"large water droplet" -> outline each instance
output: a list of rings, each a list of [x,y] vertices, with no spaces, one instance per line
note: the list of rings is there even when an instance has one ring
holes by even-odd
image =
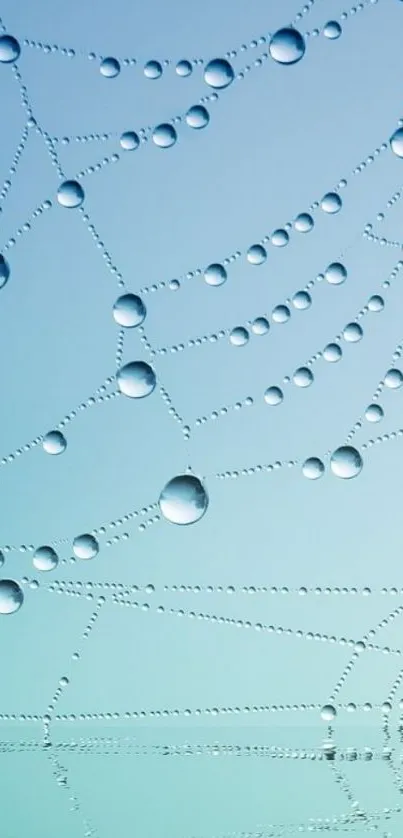
[[[323,357],[327,362],[334,363],[339,361],[342,357],[342,350],[338,343],[330,343],[323,349]]]
[[[156,146],[162,148],[166,148],[170,147],[176,143],[177,137],[177,133],[174,127],[168,123],[164,123],[166,124],[161,124],[155,127],[152,136],[153,141]]]
[[[365,417],[369,422],[374,423],[380,422],[384,415],[384,412],[381,405],[373,403],[367,407],[365,413]]]
[[[314,480],[321,478],[323,476],[325,469],[323,462],[319,458],[315,457],[310,457],[303,463],[302,470],[303,475],[309,479]]]
[[[87,533],[76,537],[73,542],[73,551],[76,557],[83,560],[89,560],[95,557],[99,551],[99,544],[95,537]]]
[[[338,285],[343,284],[347,277],[347,271],[344,265],[338,262],[335,262],[328,265],[324,274],[325,278],[329,284]]]
[[[17,612],[22,605],[24,600],[23,591],[15,581],[6,579],[2,579],[0,582],[0,614],[11,614]]]
[[[321,710],[321,718],[325,721],[329,721],[329,722],[334,720],[337,714],[335,707],[332,705],[324,705]]]
[[[64,452],[67,446],[67,442],[64,436],[60,431],[56,430],[52,430],[45,435],[42,444],[44,451],[49,454],[54,455],[58,455]]]
[[[385,304],[383,298],[379,295],[372,295],[368,302],[368,309],[372,312],[378,312],[383,310]]]
[[[331,40],[338,39],[342,32],[342,28],[338,22],[333,20],[334,21],[328,21],[324,27],[323,32],[324,36]]]
[[[244,327],[239,326],[232,329],[231,333],[229,338],[231,343],[235,346],[243,346],[248,343],[249,339],[249,334],[248,330]]]
[[[8,263],[4,256],[0,254],[0,288],[2,288],[7,282],[9,278],[10,274],[10,268]]]
[[[186,115],[186,122],[188,126],[194,129],[201,129],[207,126],[209,122],[210,118],[209,114],[207,110],[203,105],[197,105],[190,108]]]
[[[280,404],[283,400],[283,392],[279,387],[275,386],[270,386],[272,387],[267,388],[264,394],[264,399],[267,404],[273,406]]]
[[[311,371],[308,367],[300,367],[294,372],[293,379],[294,384],[299,387],[305,388],[311,385],[314,379],[313,373]]]
[[[201,519],[207,510],[209,501],[207,493],[201,481],[196,477],[189,474],[177,476],[168,482],[161,493],[159,500],[159,505],[161,512],[165,519],[172,523],[180,525],[187,525],[192,524]]]
[[[271,245],[278,247],[283,247],[287,245],[289,241],[289,236],[286,230],[280,228],[274,231],[271,236]]]
[[[113,316],[116,323],[125,328],[131,328],[139,326],[144,320],[146,316],[146,308],[141,298],[136,295],[131,293],[127,293],[119,297],[116,301],[113,308]]]
[[[298,310],[304,310],[308,309],[311,305],[312,301],[311,297],[308,292],[302,290],[302,291],[297,292],[294,296],[292,300],[294,307]]]
[[[77,208],[84,202],[85,194],[81,184],[73,180],[63,181],[58,190],[57,195],[58,204],[66,208]]]
[[[398,128],[394,133],[390,139],[391,148],[395,155],[403,159],[403,128]]]
[[[340,197],[336,192],[330,192],[325,194],[322,199],[320,204],[321,208],[325,213],[330,214],[335,214],[340,211],[342,205],[342,201]]]
[[[126,131],[121,135],[120,139],[120,143],[121,147],[125,150],[134,150],[138,148],[140,144],[140,139],[136,132],[132,131]]]
[[[295,230],[302,233],[306,233],[312,230],[314,226],[314,221],[311,215],[307,213],[301,213],[296,217],[294,224]]]
[[[2,35],[0,38],[0,63],[13,63],[19,58],[21,50],[20,45],[16,38],[10,35]]]
[[[255,265],[259,265],[266,261],[267,253],[265,249],[261,244],[255,244],[248,248],[247,255],[247,259],[250,264]]]
[[[118,387],[121,393],[131,398],[142,398],[151,394],[155,388],[156,384],[156,376],[154,371],[150,365],[142,361],[135,361],[122,366],[118,371],[116,376]]]
[[[107,57],[101,61],[100,68],[100,73],[106,78],[113,78],[119,75],[120,71],[120,64],[118,60],[112,57]]]
[[[252,326],[252,332],[257,335],[261,336],[267,333],[270,327],[269,322],[266,317],[258,317],[253,321]]]
[[[154,60],[150,60],[145,64],[144,69],[144,74],[146,78],[151,79],[158,79],[162,74],[163,70],[162,66],[159,61]]]
[[[331,457],[330,466],[332,471],[335,476],[345,479],[350,479],[355,477],[361,472],[363,465],[363,460],[358,450],[351,446],[342,446],[335,450]]]
[[[212,263],[205,269],[204,274],[204,278],[207,284],[214,286],[220,286],[226,281],[227,277],[227,272],[223,265],[218,263]]]
[[[210,61],[206,66],[204,72],[204,80],[211,88],[221,89],[227,87],[234,79],[234,71],[230,63],[224,59],[218,58]]]
[[[351,322],[344,328],[343,333],[343,338],[348,342],[353,343],[357,342],[361,340],[363,336],[363,329],[359,324],[355,322]]]
[[[395,368],[391,368],[386,372],[384,380],[385,386],[391,389],[396,389],[401,387],[403,383],[403,374],[399,369]]]
[[[277,62],[281,64],[294,64],[302,58],[305,52],[305,42],[303,37],[300,32],[295,29],[286,27],[279,30],[272,36],[269,45],[269,52],[272,58]]]
[[[58,564],[58,556],[55,550],[49,546],[41,546],[33,553],[33,564],[36,569],[43,572],[48,572],[54,569]]]
[[[277,323],[282,324],[288,321],[291,315],[290,310],[287,305],[281,304],[273,309],[272,313],[272,317],[273,321]]]
[[[189,76],[192,72],[192,64],[187,60],[182,60],[177,63],[176,67],[176,71],[177,75],[181,77],[185,77]]]

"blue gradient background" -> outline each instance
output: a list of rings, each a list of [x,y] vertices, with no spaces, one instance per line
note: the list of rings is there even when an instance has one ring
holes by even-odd
[[[126,527],[131,538],[101,550],[95,561],[62,564],[33,591],[26,584],[24,608],[0,622],[2,649],[0,713],[43,715],[62,674],[71,679],[54,710],[59,714],[272,704],[326,703],[351,655],[351,648],[156,613],[157,604],[358,639],[401,603],[400,596],[325,596],[164,593],[164,585],[371,586],[402,586],[401,477],[402,441],[372,447],[357,481],[339,481],[328,472],[318,483],[302,478],[300,467],[231,480],[216,480],[216,472],[323,454],[341,445],[357,418],[363,414],[401,336],[402,289],[399,275],[386,295],[385,311],[363,318],[364,340],[345,346],[341,364],[314,364],[315,383],[305,391],[287,384],[283,405],[269,409],[262,395],[336,336],[388,277],[400,250],[368,242],[360,234],[402,182],[402,162],[388,150],[357,177],[351,171],[393,133],[399,117],[403,3],[385,0],[348,18],[339,41],[309,37],[305,59],[290,68],[268,61],[224,92],[210,108],[210,126],[199,133],[179,123],[177,145],[164,151],[149,142],[133,153],[120,151],[119,133],[157,124],[184,112],[206,94],[201,65],[186,79],[177,78],[173,63],[181,58],[214,57],[288,23],[299,10],[294,0],[190,4],[180,0],[144,5],[122,2],[2,2],[2,15],[8,33],[77,49],[75,59],[24,47],[18,63],[38,122],[55,137],[114,132],[107,142],[57,144],[66,177],[118,151],[121,160],[84,179],[85,208],[131,291],[180,276],[247,247],[302,212],[345,177],[342,212],[332,217],[318,211],[310,235],[293,234],[287,249],[270,247],[266,264],[252,268],[243,257],[230,267],[227,284],[212,289],[199,277],[147,296],[146,336],[157,349],[244,323],[282,303],[339,257],[350,272],[344,286],[316,285],[311,308],[238,349],[225,340],[154,359],[157,375],[186,424],[252,395],[256,404],[194,429],[188,444],[157,391],[142,402],[121,397],[82,412],[65,430],[69,445],[62,457],[48,457],[39,446],[1,468],[1,545],[40,545],[64,537],[59,556],[69,560],[73,537],[156,501],[165,482],[191,465],[205,480],[210,500],[208,514],[195,526],[180,529],[163,521],[139,533],[137,520]],[[317,712],[221,715],[196,718],[55,722],[51,728],[52,749],[42,749],[42,723],[1,721],[1,835],[5,838],[95,835],[204,836],[251,832],[276,823],[275,835],[318,818],[332,818],[352,811],[352,800],[368,813],[400,805],[399,783],[382,760],[331,765],[322,761],[198,755],[188,759],[135,754],[140,744],[209,743],[264,744],[312,750],[320,747],[328,727]],[[117,329],[111,314],[118,287],[77,211],[67,212],[54,201],[59,179],[40,136],[32,130],[1,215],[2,246],[45,197],[55,202],[8,253],[12,274],[0,296],[0,337],[2,362],[1,457],[49,430],[115,372]],[[147,612],[106,603],[86,642],[79,641],[95,606],[95,601],[48,593],[51,579],[153,585],[156,593],[136,597],[151,604]],[[340,691],[339,701],[382,703],[400,669],[400,657],[366,651]],[[1,174],[5,179],[26,120],[11,67],[0,65],[0,94],[2,105]],[[334,736],[340,746],[383,748],[381,712],[338,714]],[[402,392],[384,391],[385,419],[375,427],[365,423],[355,443],[402,426]],[[109,81],[85,55],[93,49],[102,55],[137,56],[138,64]],[[36,579],[31,552],[9,551],[2,577]],[[317,2],[300,27],[303,32],[341,15],[341,2]],[[391,239],[401,239],[401,208],[398,203],[374,231]],[[149,58],[174,59],[159,81],[145,80],[141,67]],[[134,329],[126,335],[123,362],[149,358]],[[375,644],[400,648],[401,618],[377,633]],[[54,780],[56,758],[68,779],[67,791]],[[251,50],[233,60],[236,71],[255,58]],[[399,816],[384,826],[384,834],[400,835]],[[398,754],[398,710],[394,707],[391,724]],[[339,769],[351,787],[352,798],[334,775]],[[120,739],[104,751],[103,737]],[[71,654],[82,646],[81,660],[72,663]],[[94,754],[84,744],[95,740]]]

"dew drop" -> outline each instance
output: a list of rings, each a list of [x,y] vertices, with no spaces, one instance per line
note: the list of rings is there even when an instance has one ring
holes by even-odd
[[[313,383],[314,377],[312,371],[307,367],[300,367],[294,372],[293,379],[294,384],[299,387],[304,388],[308,387]]]
[[[194,129],[201,129],[207,126],[209,122],[210,118],[209,114],[207,110],[203,105],[197,105],[190,108],[186,115],[186,122],[188,126]]]
[[[60,431],[56,430],[52,430],[45,435],[42,442],[42,446],[45,452],[52,455],[57,455],[61,454],[65,451],[67,446],[67,442],[64,436]]]
[[[298,30],[289,27],[278,30],[272,37],[269,44],[269,52],[271,57],[278,63],[287,65],[296,63],[304,57],[305,49],[305,42],[303,37]]]
[[[368,309],[373,312],[378,312],[382,310],[383,310],[385,303],[384,304],[384,299],[379,295],[372,295],[368,302]]]
[[[265,248],[262,245],[256,244],[248,248],[247,254],[247,259],[250,264],[255,265],[259,265],[265,262],[267,257],[267,253]]]
[[[289,241],[289,236],[286,230],[282,229],[276,229],[271,236],[271,245],[278,247],[283,247],[287,245]]]
[[[378,404],[372,404],[367,407],[365,413],[365,417],[368,422],[375,423],[379,422],[383,418],[384,414],[382,407]]]
[[[362,458],[358,450],[351,446],[342,446],[335,450],[331,457],[330,464],[331,469],[334,475],[343,479],[350,479],[355,477],[361,472],[363,465]]]
[[[187,474],[175,477],[167,483],[160,495],[159,500],[159,507],[164,518],[169,522],[180,525],[187,525],[192,524],[201,519],[207,510],[209,501],[207,493],[201,481],[193,475]]]
[[[390,145],[393,152],[397,157],[403,158],[403,128],[398,128],[394,133],[390,139]]]
[[[38,571],[48,572],[54,569],[58,564],[59,559],[57,554],[53,548],[49,546],[42,546],[37,548],[33,555],[33,565]]]
[[[152,136],[153,141],[156,146],[162,148],[166,148],[170,147],[176,143],[177,139],[177,133],[175,129],[171,124],[167,123],[163,123],[155,127]]]
[[[2,35],[0,38],[0,63],[13,63],[19,58],[21,50],[20,45],[16,38],[10,35]]]
[[[227,277],[227,272],[223,265],[218,263],[213,263],[206,268],[204,272],[204,278],[207,284],[213,286],[220,286],[226,281]]]
[[[337,21],[328,21],[324,27],[323,32],[324,36],[331,40],[338,39],[342,33],[342,29],[340,25]]]
[[[146,316],[146,308],[141,298],[133,293],[128,293],[119,297],[116,301],[113,307],[113,316],[116,323],[125,328],[131,328],[139,326],[144,320]]]
[[[325,469],[324,463],[319,458],[315,457],[310,457],[303,463],[302,470],[303,475],[309,479],[314,480],[321,478],[323,476]]]
[[[135,361],[122,366],[118,371],[116,376],[118,388],[122,394],[132,398],[142,398],[151,394],[155,388],[156,384],[156,376],[152,367],[145,362],[141,361]]]
[[[192,72],[192,64],[187,60],[182,60],[177,63],[176,67],[176,71],[177,75],[181,77],[185,77],[189,76]]]
[[[22,605],[24,598],[23,592],[19,585],[14,580],[2,579],[0,582],[0,614],[11,614],[17,612]]]
[[[330,343],[323,349],[323,357],[327,362],[334,363],[339,361],[342,357],[342,350],[338,343]]]
[[[125,150],[134,150],[138,148],[140,144],[140,139],[136,132],[132,131],[127,131],[121,134],[120,143],[121,147]]]
[[[229,339],[232,345],[237,346],[243,346],[247,344],[249,340],[249,334],[248,330],[244,327],[240,326],[233,329],[230,334]]]
[[[234,71],[230,63],[224,59],[218,58],[210,61],[206,66],[204,72],[204,81],[211,87],[217,89],[223,89],[232,83],[234,79]]]
[[[321,718],[325,721],[329,721],[329,722],[334,720],[337,714],[335,707],[332,705],[324,705],[321,710]]]
[[[339,212],[342,206],[342,201],[340,197],[336,192],[330,192],[325,194],[320,203],[321,208],[325,213],[330,214],[335,214]]]
[[[385,386],[391,389],[397,389],[401,387],[403,383],[403,375],[400,370],[395,368],[391,368],[386,372],[384,380]]]
[[[268,332],[270,327],[268,320],[264,317],[258,317],[253,321],[252,326],[252,332],[256,335],[262,336]]]
[[[152,80],[157,79],[161,77],[163,71],[162,66],[158,61],[154,60],[150,60],[145,64],[144,69],[144,73],[145,77]]]
[[[277,306],[273,309],[272,316],[273,321],[277,323],[282,324],[288,321],[290,317],[290,311],[288,306],[282,304]]]
[[[264,399],[267,404],[273,406],[280,404],[283,400],[283,392],[279,387],[275,386],[270,386],[272,387],[267,388],[264,394]]]
[[[4,256],[0,254],[0,289],[4,287],[8,280],[10,275],[10,268],[8,263]]]
[[[83,534],[76,537],[73,542],[73,551],[76,557],[83,560],[89,560],[94,558],[99,553],[99,545],[95,537],[90,534]]]
[[[329,284],[338,285],[344,283],[347,277],[347,271],[344,265],[338,262],[335,262],[328,265],[324,274],[325,278]]]
[[[77,181],[71,180],[67,180],[62,183],[58,189],[57,196],[58,203],[65,208],[77,208],[83,203],[85,196],[82,186]]]
[[[106,78],[113,78],[118,76],[120,72],[120,64],[118,60],[112,57],[107,57],[101,61],[100,68],[100,74]]]
[[[361,340],[363,336],[363,329],[359,324],[355,322],[351,322],[344,328],[343,333],[343,338],[348,342],[353,343],[357,342]]]
[[[314,221],[311,215],[307,213],[302,213],[297,216],[294,222],[294,226],[296,231],[302,233],[306,233],[312,230],[314,226]]]
[[[308,309],[311,305],[312,301],[311,297],[308,292],[304,291],[298,291],[294,296],[292,300],[294,307],[298,310],[304,310]]]

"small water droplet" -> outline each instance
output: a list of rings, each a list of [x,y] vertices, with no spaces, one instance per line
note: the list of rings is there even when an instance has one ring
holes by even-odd
[[[204,274],[204,278],[207,284],[213,286],[220,286],[226,281],[227,277],[227,272],[223,265],[218,263],[212,263],[205,269]]]
[[[177,133],[175,129],[172,125],[168,123],[164,123],[156,126],[153,132],[152,137],[154,144],[158,147],[162,148],[166,148],[170,147],[176,143],[177,139]]]
[[[269,330],[270,326],[268,320],[264,317],[258,317],[253,321],[251,329],[253,333],[260,336],[266,334]]]
[[[207,126],[209,122],[210,118],[209,114],[207,110],[203,105],[197,105],[190,108],[186,115],[186,122],[188,126],[194,129],[201,129]]]
[[[73,180],[67,180],[62,183],[58,189],[57,196],[58,203],[65,208],[77,208],[84,202],[85,194],[81,184]]]
[[[330,214],[335,214],[339,212],[342,206],[342,201],[340,197],[337,193],[333,192],[329,192],[323,197],[320,204],[321,208],[325,213]]]
[[[134,150],[138,148],[140,144],[140,139],[136,132],[132,131],[127,131],[121,134],[120,143],[121,147],[125,150]]]
[[[321,478],[323,476],[325,469],[323,462],[319,458],[315,457],[310,457],[303,463],[302,470],[303,475],[309,479],[314,480]]]
[[[390,145],[393,152],[397,157],[403,158],[403,128],[398,128],[394,133],[390,139]]]
[[[146,78],[151,79],[157,79],[161,76],[163,71],[162,66],[158,61],[154,60],[150,60],[145,64],[144,69],[144,74]]]
[[[0,582],[0,614],[11,614],[16,612],[22,606],[24,599],[24,595],[22,590],[18,584],[14,580],[2,579]]]
[[[155,388],[156,384],[156,376],[154,371],[150,365],[142,361],[135,361],[122,366],[118,371],[116,376],[118,387],[121,393],[131,398],[142,398],[151,394]]]
[[[33,565],[38,571],[48,572],[54,569],[58,564],[59,559],[57,554],[53,548],[49,546],[42,546],[37,548],[33,555]]]
[[[312,230],[314,226],[314,221],[311,215],[307,213],[302,213],[297,216],[294,222],[294,227],[297,232],[306,233]]]
[[[337,21],[328,21],[324,27],[323,32],[324,36],[331,40],[338,39],[342,33],[342,29],[340,25]]]
[[[139,326],[144,320],[146,316],[146,308],[141,298],[136,295],[131,293],[127,293],[119,297],[116,301],[113,307],[113,316],[116,323],[125,328],[131,328]]]
[[[88,560],[93,558],[99,553],[99,545],[95,537],[87,533],[88,534],[83,534],[76,537],[73,542],[73,551],[76,557],[83,560]]]
[[[114,78],[118,76],[120,72],[120,64],[118,60],[112,57],[107,57],[101,61],[100,68],[100,74],[106,78]]]
[[[269,52],[271,56],[277,63],[289,65],[298,62],[304,56],[305,50],[305,42],[303,37],[299,31],[293,28],[289,27],[278,30],[272,37],[269,44]]]
[[[324,274],[325,278],[329,284],[338,285],[343,284],[347,277],[347,271],[344,265],[338,262],[335,262],[328,265]]]
[[[359,452],[353,446],[342,446],[335,450],[331,457],[330,464],[331,469],[334,475],[343,479],[350,479],[355,477],[361,472],[363,465],[363,461]]]
[[[224,59],[218,58],[210,61],[206,66],[204,72],[204,80],[211,88],[220,89],[227,87],[234,79],[234,71],[230,63]]]
[[[401,387],[403,383],[403,375],[400,370],[395,368],[391,368],[385,375],[384,382],[386,387],[392,389],[396,389]]]
[[[280,404],[283,400],[283,392],[279,387],[275,386],[270,386],[272,387],[267,388],[264,394],[264,399],[267,404],[273,406]]]
[[[4,35],[0,36],[0,63],[13,63],[19,58],[21,50],[20,45],[16,38],[10,35]]]
[[[262,245],[257,244],[250,246],[247,252],[247,259],[250,264],[255,265],[259,265],[266,261],[267,255],[265,248]]]
[[[382,408],[379,404],[372,404],[368,406],[365,412],[365,417],[368,421],[372,423],[376,423],[380,421],[384,416],[384,412]]]
[[[9,264],[2,254],[0,254],[0,288],[4,287],[8,280],[10,275],[10,269]]]
[[[249,334],[248,330],[244,327],[235,327],[231,332],[229,338],[232,345],[237,346],[243,346],[247,344],[249,340]]]
[[[177,75],[181,77],[185,77],[189,76],[192,72],[192,67],[191,63],[187,60],[182,60],[177,63],[176,67],[176,71]]]
[[[159,506],[162,514],[166,520],[172,523],[180,525],[187,525],[192,524],[200,520],[207,510],[209,501],[207,493],[201,481],[193,475],[189,474],[176,476],[167,483],[160,495],[159,500]]]
[[[45,452],[52,455],[59,455],[65,451],[67,446],[67,442],[64,436],[59,430],[54,430],[47,433],[43,439],[42,446]]]

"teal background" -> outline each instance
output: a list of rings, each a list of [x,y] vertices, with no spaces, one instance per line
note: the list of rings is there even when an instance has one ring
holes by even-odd
[[[385,311],[363,317],[364,340],[346,345],[340,364],[314,364],[315,383],[306,391],[287,384],[282,406],[268,408],[262,394],[330,342],[380,288],[401,256],[401,247],[381,246],[361,236],[368,221],[377,235],[401,241],[401,207],[397,201],[381,223],[375,218],[402,183],[402,162],[388,149],[356,176],[351,171],[391,137],[401,115],[400,73],[403,3],[385,0],[347,17],[339,41],[309,37],[303,61],[289,68],[267,61],[209,103],[210,126],[198,132],[179,122],[177,144],[163,151],[149,141],[132,154],[119,149],[119,134],[171,120],[208,94],[200,64],[186,80],[175,76],[175,60],[214,57],[292,21],[298,10],[294,0],[190,4],[182,0],[144,4],[4,1],[1,14],[7,31],[18,37],[75,48],[73,59],[24,46],[18,63],[37,121],[53,137],[112,132],[105,142],[56,144],[66,178],[116,152],[121,160],[84,179],[85,209],[131,292],[181,276],[246,248],[306,210],[345,177],[342,212],[332,217],[316,210],[314,230],[305,236],[294,232],[287,248],[268,247],[268,262],[255,268],[242,257],[229,267],[226,285],[212,289],[199,276],[182,282],[180,290],[146,294],[146,335],[154,348],[168,347],[267,315],[340,257],[349,275],[340,288],[321,282],[312,291],[313,306],[238,349],[226,339],[154,358],[156,375],[192,434],[188,443],[157,391],[141,402],[121,397],[83,411],[64,428],[69,447],[61,457],[48,457],[39,445],[1,468],[0,547],[9,546],[2,578],[38,580],[37,590],[24,583],[24,608],[1,620],[1,834],[4,838],[132,834],[155,836],[283,835],[327,827],[331,836],[344,827],[330,819],[349,815],[347,827],[361,838],[376,822],[380,836],[401,835],[399,688],[385,735],[381,708],[402,666],[401,656],[365,650],[341,688],[333,736],[338,748],[375,749],[372,761],[318,758],[329,728],[320,715],[353,651],[349,646],[296,638],[298,630],[358,640],[402,603],[401,439],[363,451],[364,469],[355,481],[339,481],[329,471],[316,483],[301,476],[302,461],[338,448],[366,407],[402,336],[401,273],[385,294]],[[54,203],[8,251],[11,279],[0,292],[1,406],[1,459],[52,428],[114,374],[118,330],[111,313],[119,288],[77,211],[66,211],[54,201],[59,181],[41,136],[32,129],[1,214],[1,248],[46,197]],[[162,521],[139,532],[141,519],[109,529],[120,516],[155,503],[166,481],[190,466],[205,480],[210,500],[208,512],[195,526],[179,528]],[[5,181],[26,120],[11,66],[0,65],[0,98],[2,103],[1,176]],[[114,604],[109,589],[86,588],[93,600],[48,591],[53,580],[155,587],[124,598],[151,606],[145,611]],[[126,711],[313,704],[313,710],[127,719]],[[386,416],[376,427],[364,422],[353,445],[402,427],[402,391],[385,390],[380,398]],[[291,637],[157,612],[159,605],[291,628]],[[104,525],[108,531],[94,562],[70,562],[73,537]],[[86,56],[92,49],[100,55],[135,56],[139,62],[109,81]],[[48,576],[34,571],[31,548],[60,539],[61,564]],[[299,26],[304,33],[349,10],[336,1],[317,2]],[[207,752],[196,746],[213,744],[288,748],[282,757]],[[50,747],[44,747],[42,717],[63,675],[70,680],[56,704],[55,714],[74,718],[51,722]],[[219,481],[215,474],[291,459],[299,466]],[[402,616],[378,630],[373,644],[400,650]],[[150,358],[135,329],[125,335],[123,362]],[[298,587],[371,587],[373,594],[296,594]],[[236,586],[236,594],[165,592],[171,585]],[[250,396],[255,404],[198,427],[195,420]],[[159,81],[145,79],[141,68],[149,58],[172,59]],[[253,586],[289,586],[290,593],[244,594],[239,588]],[[107,598],[87,639],[81,640],[100,593]],[[191,754],[154,754],[153,746],[186,745]],[[237,71],[268,47],[264,45],[233,59]],[[375,709],[347,714],[346,703],[372,703]],[[394,750],[392,762],[381,758],[388,733]],[[130,537],[106,547],[114,532]],[[80,714],[108,714],[119,718],[80,718]],[[383,587],[397,586],[398,595],[381,594]]]

